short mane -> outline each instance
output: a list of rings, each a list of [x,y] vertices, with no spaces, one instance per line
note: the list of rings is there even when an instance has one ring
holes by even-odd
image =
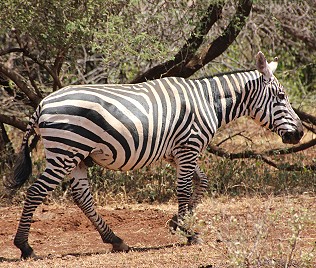
[[[225,75],[229,75],[243,72],[247,72],[256,71],[256,69],[247,69],[245,70],[237,70],[224,72],[216,73],[216,74],[204,77],[197,78],[196,80],[202,80],[208,78],[206,79],[210,79],[216,77]]]

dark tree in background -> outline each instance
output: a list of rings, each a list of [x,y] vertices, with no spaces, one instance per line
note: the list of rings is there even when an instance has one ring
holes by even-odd
[[[0,2],[0,149],[2,156],[11,156],[13,149],[7,133],[8,129],[16,128],[25,132],[28,116],[32,113],[43,97],[65,85],[74,84],[103,83],[135,83],[168,76],[199,77],[236,69],[254,68],[254,56],[259,50],[263,50],[267,57],[280,56],[280,72],[277,77],[289,88],[289,93],[295,101],[294,105],[309,131],[315,132],[315,116],[306,113],[315,103],[316,67],[315,34],[316,30],[315,1],[264,1],[234,0],[226,1],[216,0],[204,1],[200,0],[184,1],[177,0],[135,1],[98,0],[92,1],[37,1],[33,0],[22,2],[15,0],[9,0]],[[237,157],[257,157],[254,152],[234,156],[214,147],[209,150],[222,156]],[[315,145],[316,140],[312,139],[306,143],[295,147],[286,152],[303,150]],[[305,112],[301,111],[303,102],[306,107]],[[11,162],[10,157],[3,162]],[[292,166],[294,170],[302,167]]]

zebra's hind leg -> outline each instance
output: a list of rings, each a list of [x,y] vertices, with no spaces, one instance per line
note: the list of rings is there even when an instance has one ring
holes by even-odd
[[[126,252],[130,250],[129,246],[124,243],[122,239],[115,235],[110,228],[96,211],[93,203],[93,199],[90,191],[87,176],[87,167],[83,161],[72,171],[71,187],[72,191],[72,196],[75,202],[89,219],[98,231],[104,243],[109,243],[113,245],[112,252],[122,251]]]
[[[204,194],[205,194],[208,186],[208,178],[203,171],[202,172],[198,166],[197,165],[192,178],[194,186],[193,192],[190,198],[189,205],[189,213],[194,215],[194,211],[199,204],[200,204]],[[202,244],[203,242],[202,238],[200,237],[198,233],[196,233],[196,234],[189,238],[188,239],[188,243],[191,244]]]
[[[194,172],[192,180],[193,180],[194,187],[193,192],[190,198],[189,205],[189,211],[192,211],[192,213],[201,202],[203,196],[206,192],[208,185],[208,178],[203,171],[202,172],[198,166],[197,166]]]
[[[45,170],[37,180],[31,185],[27,191],[27,194],[22,214],[14,241],[15,246],[17,246],[21,251],[21,259],[36,258],[36,256],[32,248],[28,243],[28,239],[30,228],[31,223],[34,211],[40,205],[47,194],[54,190],[57,185],[59,184],[66,174],[62,173],[62,171],[56,172],[53,167],[47,166]]]

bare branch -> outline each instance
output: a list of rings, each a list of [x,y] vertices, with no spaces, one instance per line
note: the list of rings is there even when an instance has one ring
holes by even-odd
[[[0,122],[13,126],[25,132],[27,124],[24,122],[18,119],[17,117],[13,116],[9,116],[1,114],[0,115]]]
[[[62,88],[62,84],[59,78],[59,74],[65,57],[64,55],[65,55],[64,51],[60,51],[57,56],[54,63],[52,71],[52,76],[54,79],[53,91],[58,90],[56,89]]]
[[[7,54],[14,53],[23,53],[23,49],[19,48],[8,48],[0,51],[0,56],[3,56]]]
[[[0,72],[13,81],[27,96],[31,101],[33,107],[35,108],[40,103],[41,99],[41,98],[36,95],[23,80],[23,78],[21,75],[14,71],[7,68],[1,63],[0,64]]]
[[[46,70],[52,78],[54,82],[54,85],[55,89],[60,88],[63,86],[60,80],[58,75],[62,65],[63,59],[64,61],[64,56],[60,56],[56,57],[55,64],[54,62],[53,70],[50,68],[45,64],[38,60],[37,56],[32,55],[26,48],[10,48],[0,51],[0,56],[2,56],[11,53],[21,53],[26,57],[30,59],[35,63]],[[34,82],[33,83],[31,77],[30,80],[32,84],[32,85],[36,91],[40,98],[41,98],[41,94],[37,89],[37,87]],[[61,55],[65,53],[60,53]]]
[[[244,132],[242,131],[239,132],[232,135],[229,135],[228,137],[216,144],[216,146],[219,146],[224,143],[228,140],[230,140],[234,137],[237,136],[241,136],[245,138],[246,139],[247,139],[252,142],[251,139],[250,139],[242,134]]]
[[[183,47],[179,51],[174,57],[174,59],[163,63],[156,66],[147,71],[134,79],[131,83],[135,83],[144,82],[144,81],[158,78],[169,76],[165,74],[173,67],[178,65],[182,66],[190,60],[199,48],[203,41],[205,36],[213,25],[219,19],[222,12],[223,7],[223,3],[219,1],[218,3],[214,4],[210,4],[207,11],[191,34],[191,36]]]
[[[290,148],[286,148],[276,149],[269,150],[262,153],[264,155],[281,155],[294,153],[305,150],[312,147],[316,145],[316,139],[313,139],[309,141],[308,142],[297,145]]]
[[[57,74],[57,72],[55,72],[46,65],[38,60],[36,56],[33,55],[28,51],[24,49],[23,51],[23,55],[30,58],[31,59],[40,66],[46,70],[53,79],[55,84],[60,88],[62,87],[62,85],[59,78]]]
[[[233,159],[250,158],[263,160],[264,162],[280,170],[298,171],[306,169],[316,170],[316,165],[308,165],[302,166],[295,164],[296,165],[291,165],[287,163],[285,164],[277,164],[270,160],[266,158],[266,156],[281,155],[294,153],[305,150],[312,147],[316,145],[316,139],[313,139],[307,142],[290,148],[283,149],[274,149],[266,151],[261,153],[257,153],[253,151],[245,151],[237,153],[231,153],[215,145],[208,145],[207,151],[218,156]]]
[[[305,122],[310,123],[316,126],[316,117],[293,107],[293,109],[298,116],[299,116],[301,120]]]
[[[315,50],[316,48],[316,39],[311,36],[308,34],[301,31],[301,29],[298,29],[288,25],[283,24],[282,27],[284,30],[294,38],[302,41],[311,49]]]
[[[310,131],[316,134],[316,128],[312,128],[314,127],[308,125],[308,124],[303,122],[303,126]]]

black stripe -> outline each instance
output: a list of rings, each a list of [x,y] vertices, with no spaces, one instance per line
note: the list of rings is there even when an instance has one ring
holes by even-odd
[[[80,160],[83,160],[85,158],[81,153],[77,152],[76,153],[75,155],[73,152],[72,152],[65,150],[64,150],[60,148],[45,148],[49,151],[56,154],[63,155],[64,155],[71,159],[71,162],[73,162],[77,165],[79,163],[75,163],[78,162],[74,159],[72,159],[76,156],[79,157]]]
[[[44,140],[45,139],[51,141],[58,142],[74,148],[76,148],[82,151],[88,152],[90,153],[93,149],[93,148],[89,146],[76,141],[64,138],[51,136],[42,136]]]
[[[210,79],[209,81],[212,89],[213,96],[213,100],[215,112],[218,120],[218,127],[220,127],[222,120],[222,110],[223,108],[221,104],[221,101],[219,101],[221,97],[220,92],[219,94],[219,89],[217,85],[217,84],[214,79]]]

